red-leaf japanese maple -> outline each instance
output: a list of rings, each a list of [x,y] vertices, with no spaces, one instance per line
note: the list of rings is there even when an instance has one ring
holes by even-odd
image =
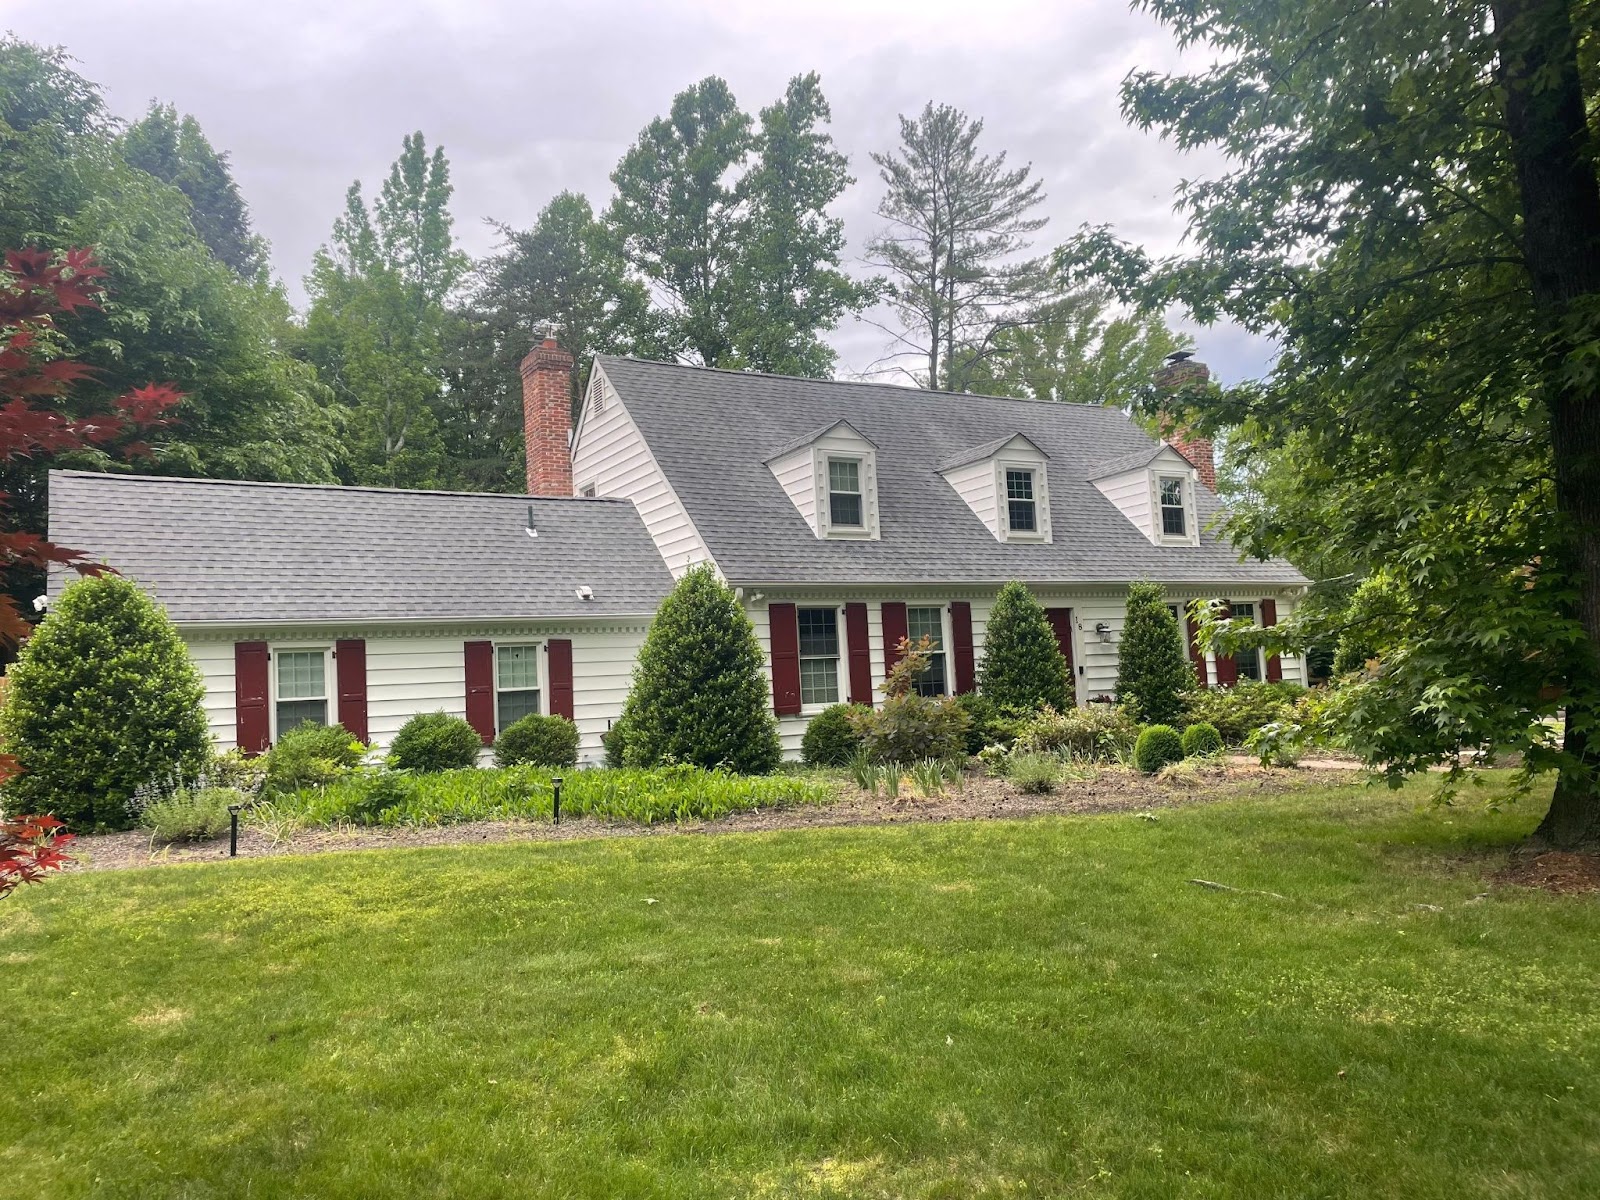
[[[63,822],[52,816],[27,816],[0,822],[0,899],[22,884],[38,882],[47,872],[62,869],[73,860],[62,850],[75,836],[64,831]]]

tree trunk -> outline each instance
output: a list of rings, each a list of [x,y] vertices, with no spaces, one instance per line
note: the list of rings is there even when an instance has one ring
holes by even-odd
[[[1586,330],[1600,296],[1600,194],[1568,0],[1494,0],[1498,76],[1505,93],[1505,114],[1523,210],[1523,251],[1548,348],[1544,387],[1550,418],[1557,507],[1568,524],[1561,562],[1554,565],[1577,585],[1576,614],[1588,637],[1572,654],[1567,673],[1566,754],[1550,809],[1534,836],[1557,846],[1600,845],[1600,608],[1600,396],[1584,372],[1568,371],[1581,347],[1594,339]]]

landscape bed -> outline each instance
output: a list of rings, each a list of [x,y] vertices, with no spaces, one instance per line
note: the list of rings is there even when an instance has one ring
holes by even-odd
[[[1492,882],[1542,807],[1432,809],[1421,786],[1397,793],[1348,786],[1140,813],[689,838],[671,836],[287,858],[185,869],[72,874],[23,891],[0,909],[0,1000],[8,1014],[8,1080],[0,1094],[1,1166],[33,1196],[1085,1196],[1576,1197],[1600,1194],[1599,904]]]

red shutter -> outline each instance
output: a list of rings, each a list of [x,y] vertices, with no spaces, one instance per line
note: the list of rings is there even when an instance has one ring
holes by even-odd
[[[1209,684],[1206,657],[1198,644],[1198,624],[1194,618],[1186,615],[1188,653],[1194,666],[1199,687],[1207,688]]]
[[[572,642],[568,639],[552,639],[547,642],[547,660],[550,694],[548,711],[550,715],[565,717],[570,720],[574,718],[574,683]]]
[[[1059,648],[1066,662],[1070,684],[1074,669],[1073,638],[1073,610],[1069,608],[1049,608],[1045,610],[1047,619],[1052,628]]]
[[[1216,656],[1215,662],[1218,687],[1230,687],[1236,685],[1238,678],[1237,664],[1233,656]],[[1225,602],[1219,615],[1224,620],[1231,619],[1233,614],[1231,605]]]
[[[884,602],[881,607],[885,662],[886,672],[893,669],[902,656],[899,645],[908,638],[908,629],[907,606],[902,602]]]
[[[774,704],[775,715],[797,715],[801,710],[798,629],[796,607],[793,603],[770,603],[768,607]]]
[[[1260,623],[1263,627],[1271,627],[1276,625],[1276,599],[1264,598],[1259,601]],[[1278,682],[1282,680],[1282,665],[1279,656],[1273,655],[1266,659],[1265,674],[1267,682]]]
[[[955,694],[971,693],[974,689],[975,679],[975,657],[972,626],[971,607],[970,602],[951,602],[950,606],[954,679]]]
[[[867,607],[865,603],[854,602],[845,604],[845,633],[848,647],[849,698],[852,703],[873,704]]]
[[[364,743],[368,741],[367,681],[365,643],[363,639],[343,639],[336,641],[334,650],[336,674],[338,722],[355,738]]]
[[[269,698],[269,659],[268,644],[263,641],[235,643],[236,743],[248,757],[267,751],[270,741]]]
[[[493,743],[495,735],[494,660],[493,644],[489,641],[472,641],[464,643],[466,719],[479,734],[482,744],[488,745]]]

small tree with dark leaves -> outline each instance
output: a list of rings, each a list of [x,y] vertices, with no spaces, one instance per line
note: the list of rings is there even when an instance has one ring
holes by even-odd
[[[1195,680],[1176,619],[1167,604],[1163,587],[1151,582],[1138,582],[1130,584],[1124,625],[1120,639],[1117,687],[1119,698],[1142,723],[1168,725],[1181,722],[1184,712],[1184,697]]]
[[[1073,690],[1066,663],[1043,607],[1021,581],[1010,581],[999,591],[987,624],[979,689],[999,709],[1030,713],[1047,706],[1063,711],[1073,706]]]

